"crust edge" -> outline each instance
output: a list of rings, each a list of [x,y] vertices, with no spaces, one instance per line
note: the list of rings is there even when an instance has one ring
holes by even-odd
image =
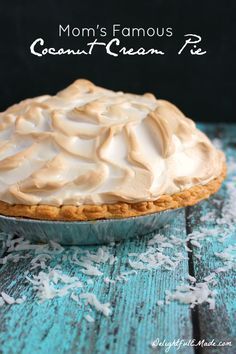
[[[209,197],[220,189],[222,183],[226,176],[226,163],[220,175],[205,185],[198,185],[190,188],[190,189],[171,195],[163,195],[154,201],[146,201],[135,203],[131,203],[119,202],[114,204],[92,205],[83,205],[79,206],[65,205],[60,207],[47,205],[26,205],[18,204],[12,205],[2,201],[0,201],[0,214],[7,216],[44,220],[65,221],[87,221],[103,219],[120,218],[124,218],[144,215],[166,210],[179,208],[193,205]]]

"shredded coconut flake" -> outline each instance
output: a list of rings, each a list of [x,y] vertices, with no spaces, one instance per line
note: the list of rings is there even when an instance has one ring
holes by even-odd
[[[163,306],[164,305],[164,301],[160,300],[158,300],[157,303],[158,306]]]
[[[87,322],[93,323],[95,320],[93,317],[88,314],[86,316],[85,314],[85,318]]]
[[[71,293],[70,298],[76,302],[76,303],[81,304],[81,303],[77,294]]]
[[[10,305],[15,303],[15,299],[4,292],[1,292],[1,295],[4,301],[8,304],[10,304]]]
[[[115,282],[116,281],[109,278],[109,277],[106,277],[103,279],[106,284],[111,284],[109,283],[114,284]]]
[[[102,304],[97,298],[95,294],[91,293],[84,293],[80,294],[80,296],[81,299],[85,299],[90,306],[94,307],[97,311],[102,313],[106,317],[111,315],[111,312],[110,303],[106,303]]]
[[[196,279],[194,276],[188,275],[187,279],[191,281],[189,282],[196,283],[197,280]]]
[[[21,298],[17,298],[15,301],[15,303],[20,304],[24,303],[26,301],[26,297],[24,296]]]
[[[179,286],[177,287],[175,293],[167,292],[165,301],[168,303],[173,300],[176,300],[182,303],[189,304],[191,308],[192,308],[199,304],[206,302],[210,304],[210,308],[212,309],[214,308],[214,304],[216,292],[209,289],[208,284],[207,282],[203,282],[201,283],[197,283],[193,286],[194,285],[185,285]]]
[[[48,273],[40,271],[38,275],[33,276],[33,278],[26,276],[26,279],[33,284],[36,291],[37,291],[37,295],[42,302],[47,299],[51,299],[55,297],[65,296],[69,290],[83,287],[83,282],[79,281],[77,277],[71,277],[63,273],[59,270],[55,269],[50,269]],[[69,284],[67,285],[63,285],[59,286],[59,283],[63,284]]]

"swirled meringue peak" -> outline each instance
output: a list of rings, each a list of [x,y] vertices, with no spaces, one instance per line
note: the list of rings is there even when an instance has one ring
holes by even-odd
[[[120,201],[132,203],[142,201],[152,201],[164,194],[173,194],[199,184],[205,184],[220,175],[224,162],[224,155],[214,147],[206,136],[197,129],[193,121],[185,117],[183,113],[172,104],[163,100],[158,100],[151,94],[138,95],[112,91],[98,87],[86,80],[78,80],[54,96],[47,95],[25,100],[0,113],[0,200],[12,204],[24,204],[28,205],[45,204],[58,206],[63,205],[72,205],[114,203]]]

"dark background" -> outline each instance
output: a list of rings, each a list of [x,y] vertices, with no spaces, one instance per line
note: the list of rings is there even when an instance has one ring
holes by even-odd
[[[52,94],[63,88],[78,78],[86,78],[93,81],[97,84],[111,89],[142,93],[147,91],[155,93],[158,97],[170,100],[176,104],[190,117],[198,121],[225,122],[236,122],[235,102],[236,98],[235,61],[236,57],[235,40],[236,2],[232,0],[193,1],[189,0],[158,0],[128,1],[78,0],[71,1],[49,0],[28,0],[22,1],[0,0],[0,52],[1,58],[0,81],[0,110],[4,110],[10,105],[22,99],[48,93]],[[163,56],[122,56],[117,58],[106,55],[103,49],[99,49],[91,56],[47,56],[39,58],[30,54],[29,46],[37,38],[42,37],[47,47],[82,49],[89,39],[58,37],[58,24],[84,27],[100,25],[109,28],[114,22],[129,27],[172,27],[174,35],[170,37],[134,38],[129,39],[121,38],[122,45],[136,48],[141,47],[163,49],[167,54]],[[183,42],[183,37],[187,32],[202,35],[201,47],[207,50],[207,54],[202,56],[192,56],[187,53],[178,57],[177,53]],[[107,37],[97,39],[107,41]]]

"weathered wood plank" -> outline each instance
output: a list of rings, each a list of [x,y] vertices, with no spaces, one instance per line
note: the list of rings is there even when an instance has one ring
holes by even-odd
[[[215,311],[208,311],[208,305],[204,304],[198,307],[198,317],[200,332],[200,338],[210,342],[213,338],[216,341],[232,341],[234,347],[214,348],[206,348],[201,351],[204,353],[228,353],[232,354],[235,353],[235,347],[236,329],[235,325],[236,315],[236,279],[235,272],[231,270],[227,272],[219,274],[216,278],[218,283],[215,287],[218,293]],[[188,209],[188,220],[189,232],[199,231],[200,227],[204,226],[210,231],[219,228],[223,233],[225,230],[225,225],[217,226],[217,218],[220,218],[224,206],[229,197],[227,190],[227,181],[221,190],[217,194],[206,201]],[[214,242],[204,242],[201,251],[193,246],[193,257],[195,277],[200,281],[218,267],[222,266],[222,262],[214,254],[231,244],[235,244],[236,238],[236,225],[233,226],[229,237],[225,240],[224,244],[217,242],[217,237]],[[236,126],[209,126],[204,127],[206,132],[212,138],[216,137],[221,139],[224,149],[227,154],[228,160],[236,159]],[[202,222],[200,218],[213,212],[212,217],[207,221]],[[232,177],[236,183],[236,171],[231,171],[228,177],[232,182]],[[196,254],[201,254],[201,259],[196,258]]]
[[[175,289],[182,277],[188,275],[188,263],[185,259],[179,267],[177,272],[161,271],[141,271],[136,275],[130,277],[128,283],[105,284],[100,276],[90,288],[102,302],[111,302],[114,308],[112,316],[107,319],[97,313],[95,323],[87,323],[83,317],[87,311],[79,308],[78,304],[67,297],[54,299],[38,305],[29,285],[25,284],[23,273],[28,269],[30,260],[24,260],[16,264],[9,263],[3,266],[0,271],[0,279],[1,289],[15,297],[26,295],[29,300],[21,305],[10,306],[6,305],[0,308],[1,322],[0,346],[3,353],[67,353],[138,353],[164,353],[164,349],[151,349],[150,344],[157,338],[168,341],[180,338],[188,340],[192,338],[191,314],[188,307],[173,302],[164,309],[157,306],[157,300],[164,298],[165,289]],[[133,240],[113,246],[119,261],[112,266],[105,264],[101,268],[105,275],[114,279],[116,275],[127,269],[127,254],[134,252],[140,252],[146,248],[147,238]],[[181,238],[186,237],[185,228],[185,217],[184,210],[166,231],[166,235],[174,234]],[[69,274],[78,275],[78,269],[67,262],[63,267]],[[193,353],[192,348],[183,348],[182,353]],[[83,281],[85,276],[80,275]],[[175,353],[174,349],[169,353]]]

